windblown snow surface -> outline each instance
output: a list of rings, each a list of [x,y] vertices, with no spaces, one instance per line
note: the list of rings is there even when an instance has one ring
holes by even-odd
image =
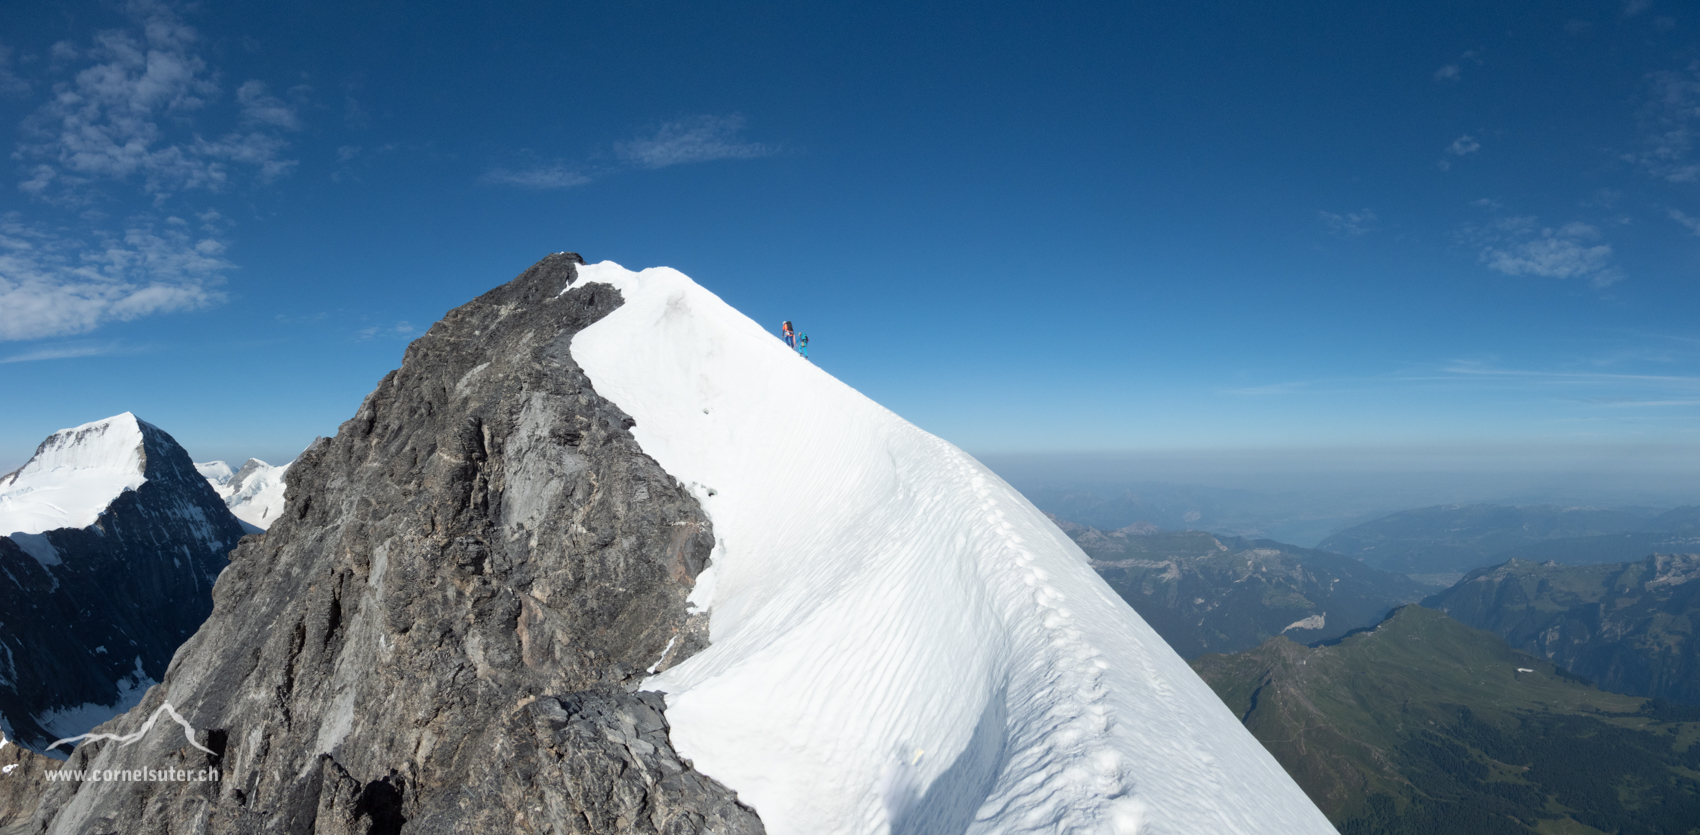
[[[140,487],[144,482],[143,440],[138,418],[127,412],[113,417],[53,433],[40,446],[34,456],[20,469],[0,478],[0,535],[37,534],[56,529],[89,527],[120,493]]]
[[[1177,654],[1091,571],[1085,555],[1025,499],[972,457],[921,430],[827,374],[681,273],[663,267],[635,273],[605,262],[580,268],[576,284],[606,283],[621,290],[625,304],[575,337],[572,352],[598,391],[632,416],[639,445],[698,496],[713,521],[717,545],[691,601],[710,610],[711,647],[644,685],[666,692],[672,741],[699,769],[734,789],[776,835],[795,833],[1333,833],[1325,817]]]
[[[284,506],[285,475],[292,462],[275,466],[255,458],[249,458],[239,470],[233,471],[223,460],[195,464],[197,471],[206,479],[226,505],[237,518],[260,530],[266,530]]]

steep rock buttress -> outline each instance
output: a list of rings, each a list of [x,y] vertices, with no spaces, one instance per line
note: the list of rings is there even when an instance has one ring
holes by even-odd
[[[141,833],[760,832],[762,823],[726,789],[696,772],[672,750],[659,696],[634,691],[642,678],[703,648],[706,630],[685,602],[714,545],[712,529],[698,503],[632,440],[630,417],[596,393],[569,351],[573,336],[623,303],[607,285],[573,288],[577,256],[557,253],[513,281],[451,312],[415,344],[334,438],[314,443],[288,471],[286,508],[265,535],[246,538],[214,588],[214,612],[139,706],[105,728],[130,733],[168,702],[196,729],[197,748],[177,730],[151,732],[134,744],[92,743],[78,749],[68,766],[80,768],[220,768],[218,783],[46,783],[32,758],[0,781],[14,800],[10,813],[0,802],[0,822],[16,831]],[[30,780],[39,791],[33,800],[16,799]],[[18,761],[12,751],[0,750],[0,764]]]

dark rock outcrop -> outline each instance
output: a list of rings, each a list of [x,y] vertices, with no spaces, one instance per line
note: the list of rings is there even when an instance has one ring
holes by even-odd
[[[214,590],[215,611],[137,708],[108,726],[129,733],[168,701],[195,727],[197,748],[166,720],[134,744],[98,743],[77,749],[70,767],[221,769],[219,782],[37,784],[39,801],[13,801],[13,831],[162,833],[761,832],[754,813],[671,751],[659,696],[634,691],[648,668],[663,669],[705,646],[705,616],[688,614],[685,600],[714,543],[708,518],[684,488],[641,451],[629,432],[633,420],[596,392],[569,352],[573,335],[622,304],[607,285],[574,286],[576,255],[557,253],[513,281],[450,313],[417,342],[333,439],[317,441],[291,466],[285,511],[265,535],[245,538]],[[6,823],[6,781],[0,778],[0,827]]]
[[[11,728],[11,740],[40,750],[59,738],[75,735],[135,703],[147,685],[164,677],[174,652],[212,612],[212,586],[244,531],[214,491],[196,471],[187,453],[165,432],[128,414],[95,424],[85,432],[126,432],[141,445],[138,465],[147,480],[136,489],[120,492],[89,527],[56,529],[26,536],[0,537],[0,715]],[[38,458],[53,444],[75,445],[74,432],[66,429],[43,442]]]

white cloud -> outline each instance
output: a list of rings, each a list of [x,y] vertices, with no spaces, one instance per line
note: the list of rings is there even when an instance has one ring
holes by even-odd
[[[1671,209],[1668,214],[1672,219],[1688,229],[1693,234],[1700,235],[1700,218],[1693,217],[1675,209]]]
[[[242,110],[242,121],[249,126],[270,126],[292,131],[301,129],[301,125],[296,109],[268,92],[265,84],[257,80],[249,80],[237,88],[236,96]]]
[[[1626,17],[1631,17],[1639,14],[1651,6],[1651,0],[1625,0],[1622,14]]]
[[[1664,71],[1649,74],[1648,79],[1651,95],[1642,115],[1647,150],[1626,156],[1630,161],[1638,163],[1652,175],[1674,183],[1700,182],[1700,164],[1692,159],[1696,130],[1700,123],[1700,63],[1695,63],[1682,72]]]
[[[489,184],[510,185],[541,190],[567,188],[590,183],[593,178],[559,164],[515,171],[500,168],[490,170],[481,177],[481,182]]]
[[[26,163],[26,178],[19,186],[27,193],[55,202],[74,204],[92,202],[88,191],[100,183],[139,180],[145,193],[157,197],[184,190],[218,191],[230,183],[234,167],[252,168],[263,182],[286,174],[296,163],[281,156],[287,144],[275,132],[300,128],[297,110],[269,93],[261,82],[246,82],[235,91],[243,129],[217,135],[197,128],[196,121],[221,94],[215,75],[194,48],[198,35],[163,4],[133,3],[130,8],[140,31],[105,31],[93,37],[93,45],[81,55],[68,45],[54,47],[55,60],[81,58],[94,62],[53,86],[51,98],[23,122],[24,139],[14,156]]]
[[[385,326],[372,326],[360,329],[355,332],[356,340],[365,341],[380,337],[411,338],[419,333],[408,321],[400,321],[393,325]]]
[[[1478,258],[1491,269],[1509,275],[1531,275],[1564,279],[1585,278],[1596,287],[1604,287],[1623,279],[1623,274],[1610,263],[1613,251],[1609,244],[1599,243],[1601,235],[1597,228],[1581,222],[1572,222],[1557,228],[1540,226],[1534,217],[1513,217],[1503,219],[1481,234],[1489,240],[1482,248]]]
[[[1354,236],[1366,234],[1376,229],[1377,215],[1370,209],[1366,208],[1356,212],[1349,212],[1343,215],[1319,210],[1319,216],[1333,234]]]
[[[82,334],[108,322],[133,320],[147,315],[200,308],[223,301],[217,288],[232,265],[224,258],[225,243],[210,234],[200,238],[190,233],[182,219],[169,219],[162,230],[146,218],[133,219],[120,234],[95,233],[93,240],[77,240],[37,224],[24,223],[15,213],[0,218],[0,340],[19,340]],[[217,219],[203,218],[203,228],[216,225]]]
[[[594,166],[588,174],[583,167],[571,166],[561,161],[521,168],[496,167],[489,170],[478,179],[481,183],[537,189],[561,189],[583,185],[627,167],[657,169],[683,164],[725,159],[746,159],[767,156],[779,152],[776,146],[745,141],[740,137],[745,125],[744,119],[736,114],[728,116],[701,115],[663,124],[653,135],[615,144],[613,150],[624,166]]]
[[[135,353],[135,349],[127,349],[111,344],[72,344],[41,348],[0,357],[0,364],[5,364],[74,358],[80,358],[127,353]]]
[[[1466,156],[1479,150],[1482,146],[1476,139],[1466,134],[1453,141],[1447,148],[1448,153],[1461,157]]]
[[[1433,73],[1433,77],[1436,81],[1447,82],[1457,82],[1462,80],[1463,70],[1464,65],[1469,64],[1480,66],[1483,62],[1477,50],[1472,49],[1462,53],[1457,61],[1445,64],[1439,68]]]
[[[15,75],[13,68],[13,49],[0,43],[0,95],[20,95],[28,93],[30,89],[29,83]]]
[[[616,144],[615,149],[620,158],[637,167],[656,169],[674,165],[725,159],[743,159],[769,156],[778,150],[772,146],[741,140],[739,136],[745,125],[744,119],[737,115],[723,116],[703,115],[664,124],[653,136]]]

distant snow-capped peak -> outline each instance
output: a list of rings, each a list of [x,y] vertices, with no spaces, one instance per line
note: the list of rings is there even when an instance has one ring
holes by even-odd
[[[122,492],[139,488],[145,481],[146,454],[141,421],[128,411],[119,415],[52,433],[38,448],[34,455],[21,469],[0,477],[0,535],[37,534],[54,529],[88,527]]]
[[[226,462],[216,461],[195,464],[196,468],[240,520],[261,530],[266,529],[276,519],[284,504],[284,476],[292,462],[274,466],[256,458],[250,458],[234,473]]]
[[[227,484],[236,472],[225,461],[213,461],[204,463],[196,463],[194,468],[216,489],[220,488]]]

